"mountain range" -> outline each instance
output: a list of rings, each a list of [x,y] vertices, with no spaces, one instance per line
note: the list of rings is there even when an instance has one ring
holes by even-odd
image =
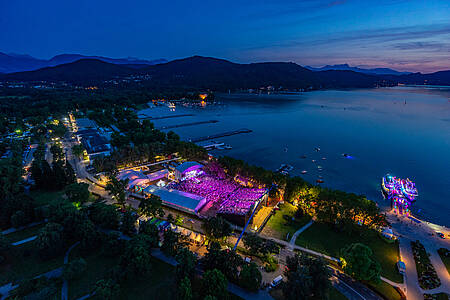
[[[221,59],[209,57],[194,56],[163,63],[151,65],[139,63],[122,64],[106,62],[99,59],[84,58],[76,61],[55,66],[42,68],[37,70],[4,74],[0,74],[0,80],[7,81],[41,81],[64,82],[82,84],[111,84],[106,81],[125,82],[132,83],[137,81],[142,85],[150,87],[179,87],[209,89],[225,91],[239,89],[258,88],[272,86],[276,88],[297,89],[350,88],[367,88],[381,86],[392,86],[400,83],[411,84],[450,85],[450,71],[444,71],[427,74],[416,73],[399,75],[383,75],[367,74],[350,70],[338,70],[312,71],[295,63],[275,62],[240,64]]]
[[[375,75],[407,75],[412,73],[410,72],[401,72],[388,68],[374,68],[368,69],[356,67],[352,67],[347,64],[338,64],[336,65],[328,65],[321,67],[315,68],[317,67],[305,66],[305,68],[306,68],[313,71],[323,71],[334,70],[349,71],[353,71],[366,74]]]
[[[63,54],[55,56],[48,60],[35,58],[31,56],[11,53],[7,54],[0,52],[0,73],[9,73],[27,71],[31,71],[46,67],[50,67],[73,62],[82,59],[95,59],[114,64],[124,64],[133,65],[137,67],[141,65],[147,66],[167,62],[165,59],[147,60],[139,59],[130,57],[128,58],[118,58],[118,59],[99,56],[89,56],[78,54]]]

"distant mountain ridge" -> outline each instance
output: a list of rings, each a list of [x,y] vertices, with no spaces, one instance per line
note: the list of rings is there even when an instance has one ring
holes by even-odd
[[[62,82],[82,84],[103,84],[112,79],[127,79],[121,82],[137,82],[141,85],[151,87],[165,87],[176,88],[181,87],[207,89],[222,91],[245,89],[255,89],[272,87],[293,90],[297,89],[308,90],[314,89],[353,88],[366,88],[395,85],[400,83],[409,84],[450,85],[450,71],[442,71],[429,74],[416,73],[404,75],[382,75],[366,74],[349,70],[311,71],[293,62],[273,62],[242,64],[230,62],[226,60],[209,57],[195,56],[155,65],[135,64],[115,64],[96,59],[83,59],[73,62],[52,67],[47,67],[32,71],[20,72],[0,75],[0,80],[13,81],[41,81]]]
[[[0,79],[15,81],[60,81],[82,83],[89,83],[108,80],[117,77],[125,77],[130,75],[141,76],[145,75],[146,80],[142,84],[149,86],[185,87],[220,90],[256,88],[272,86],[275,88],[302,89],[375,87],[380,81],[378,77],[350,71],[336,71],[314,72],[294,63],[276,62],[241,64],[231,62],[226,60],[209,57],[195,56],[172,61],[167,63],[137,68],[133,65],[125,65],[113,64],[94,59],[84,59],[71,63],[24,72],[20,72],[0,75]]]
[[[353,71],[366,74],[375,75],[407,75],[412,73],[410,72],[402,72],[398,71],[388,68],[374,68],[368,69],[357,67],[352,67],[347,64],[338,64],[336,65],[327,65],[323,67],[317,67],[319,68],[309,66],[305,66],[305,69],[306,68],[313,71],[321,71],[336,70],[349,71]]]
[[[129,57],[130,58],[112,58],[100,56],[89,56],[78,54],[63,54],[55,56],[48,60],[35,58],[31,56],[11,53],[7,54],[0,52],[0,73],[11,73],[27,71],[31,71],[46,67],[50,67],[74,62],[83,59],[96,59],[104,62],[116,64],[143,65],[153,65],[168,62],[164,59],[147,60]]]

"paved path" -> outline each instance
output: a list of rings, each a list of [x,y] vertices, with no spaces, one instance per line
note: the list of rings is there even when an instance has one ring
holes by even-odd
[[[295,232],[292,237],[290,241],[291,246],[292,245],[295,245],[295,242],[299,234],[300,234],[312,225],[314,221],[312,218],[308,223]]]
[[[36,239],[37,237],[37,235],[33,236],[32,236],[23,240],[12,243],[11,245],[16,246],[32,241]]]
[[[12,282],[7,284],[0,287],[0,293],[1,297],[0,299],[2,300],[7,298],[10,292],[19,286],[18,284],[13,284]],[[40,275],[37,276],[33,278],[37,278],[42,277],[44,276],[48,278],[52,278],[61,277],[62,275],[62,267],[55,269]]]
[[[64,279],[63,282],[61,293],[61,299],[63,300],[67,300],[68,298],[68,283],[66,279]],[[69,259],[69,255],[72,250],[80,243],[78,242],[77,242],[71,246],[67,251],[65,254],[64,259],[64,264],[67,264]]]
[[[28,224],[28,225],[16,228],[10,228],[1,232],[1,234],[5,235],[16,232],[29,228],[39,225],[44,223],[44,221],[39,221],[41,222],[35,222]]]
[[[406,295],[408,300],[423,299],[423,293],[432,293],[445,292],[450,294],[450,276],[447,271],[438,254],[436,249],[443,248],[450,249],[450,243],[449,239],[441,239],[436,236],[437,231],[442,232],[447,235],[449,231],[447,228],[423,221],[418,222],[414,222],[406,217],[394,215],[391,211],[387,215],[388,221],[391,223],[393,232],[399,237],[400,247],[400,254],[401,260],[405,262],[406,268],[406,273],[404,277],[405,285],[402,290],[406,289]],[[422,290],[419,285],[417,272],[410,242],[419,240],[424,246],[430,255],[430,259],[441,281],[441,286],[432,290]]]

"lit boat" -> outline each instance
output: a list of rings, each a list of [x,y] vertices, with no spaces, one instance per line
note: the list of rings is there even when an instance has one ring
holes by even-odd
[[[414,182],[413,182],[408,178],[405,180],[401,180],[402,190],[403,194],[408,198],[412,200],[414,200],[418,195],[418,191],[416,187]]]
[[[307,172],[308,171],[304,170],[300,172],[303,174],[306,174]]]
[[[322,183],[325,182],[321,179],[317,179],[316,182],[318,183]]]

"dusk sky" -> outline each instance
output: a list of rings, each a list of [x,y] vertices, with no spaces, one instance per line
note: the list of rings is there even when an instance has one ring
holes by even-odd
[[[242,63],[266,61],[291,61],[304,65],[318,66],[341,63],[367,67],[389,67],[400,70],[428,72],[450,69],[450,0],[379,0],[375,1],[347,0],[328,1],[324,0],[214,1],[121,1],[113,0],[45,1],[1,0],[0,5],[0,52],[28,54],[40,58],[47,58],[64,53],[75,53],[113,57],[135,57],[149,59],[165,58],[170,60],[195,55],[212,56]]]

